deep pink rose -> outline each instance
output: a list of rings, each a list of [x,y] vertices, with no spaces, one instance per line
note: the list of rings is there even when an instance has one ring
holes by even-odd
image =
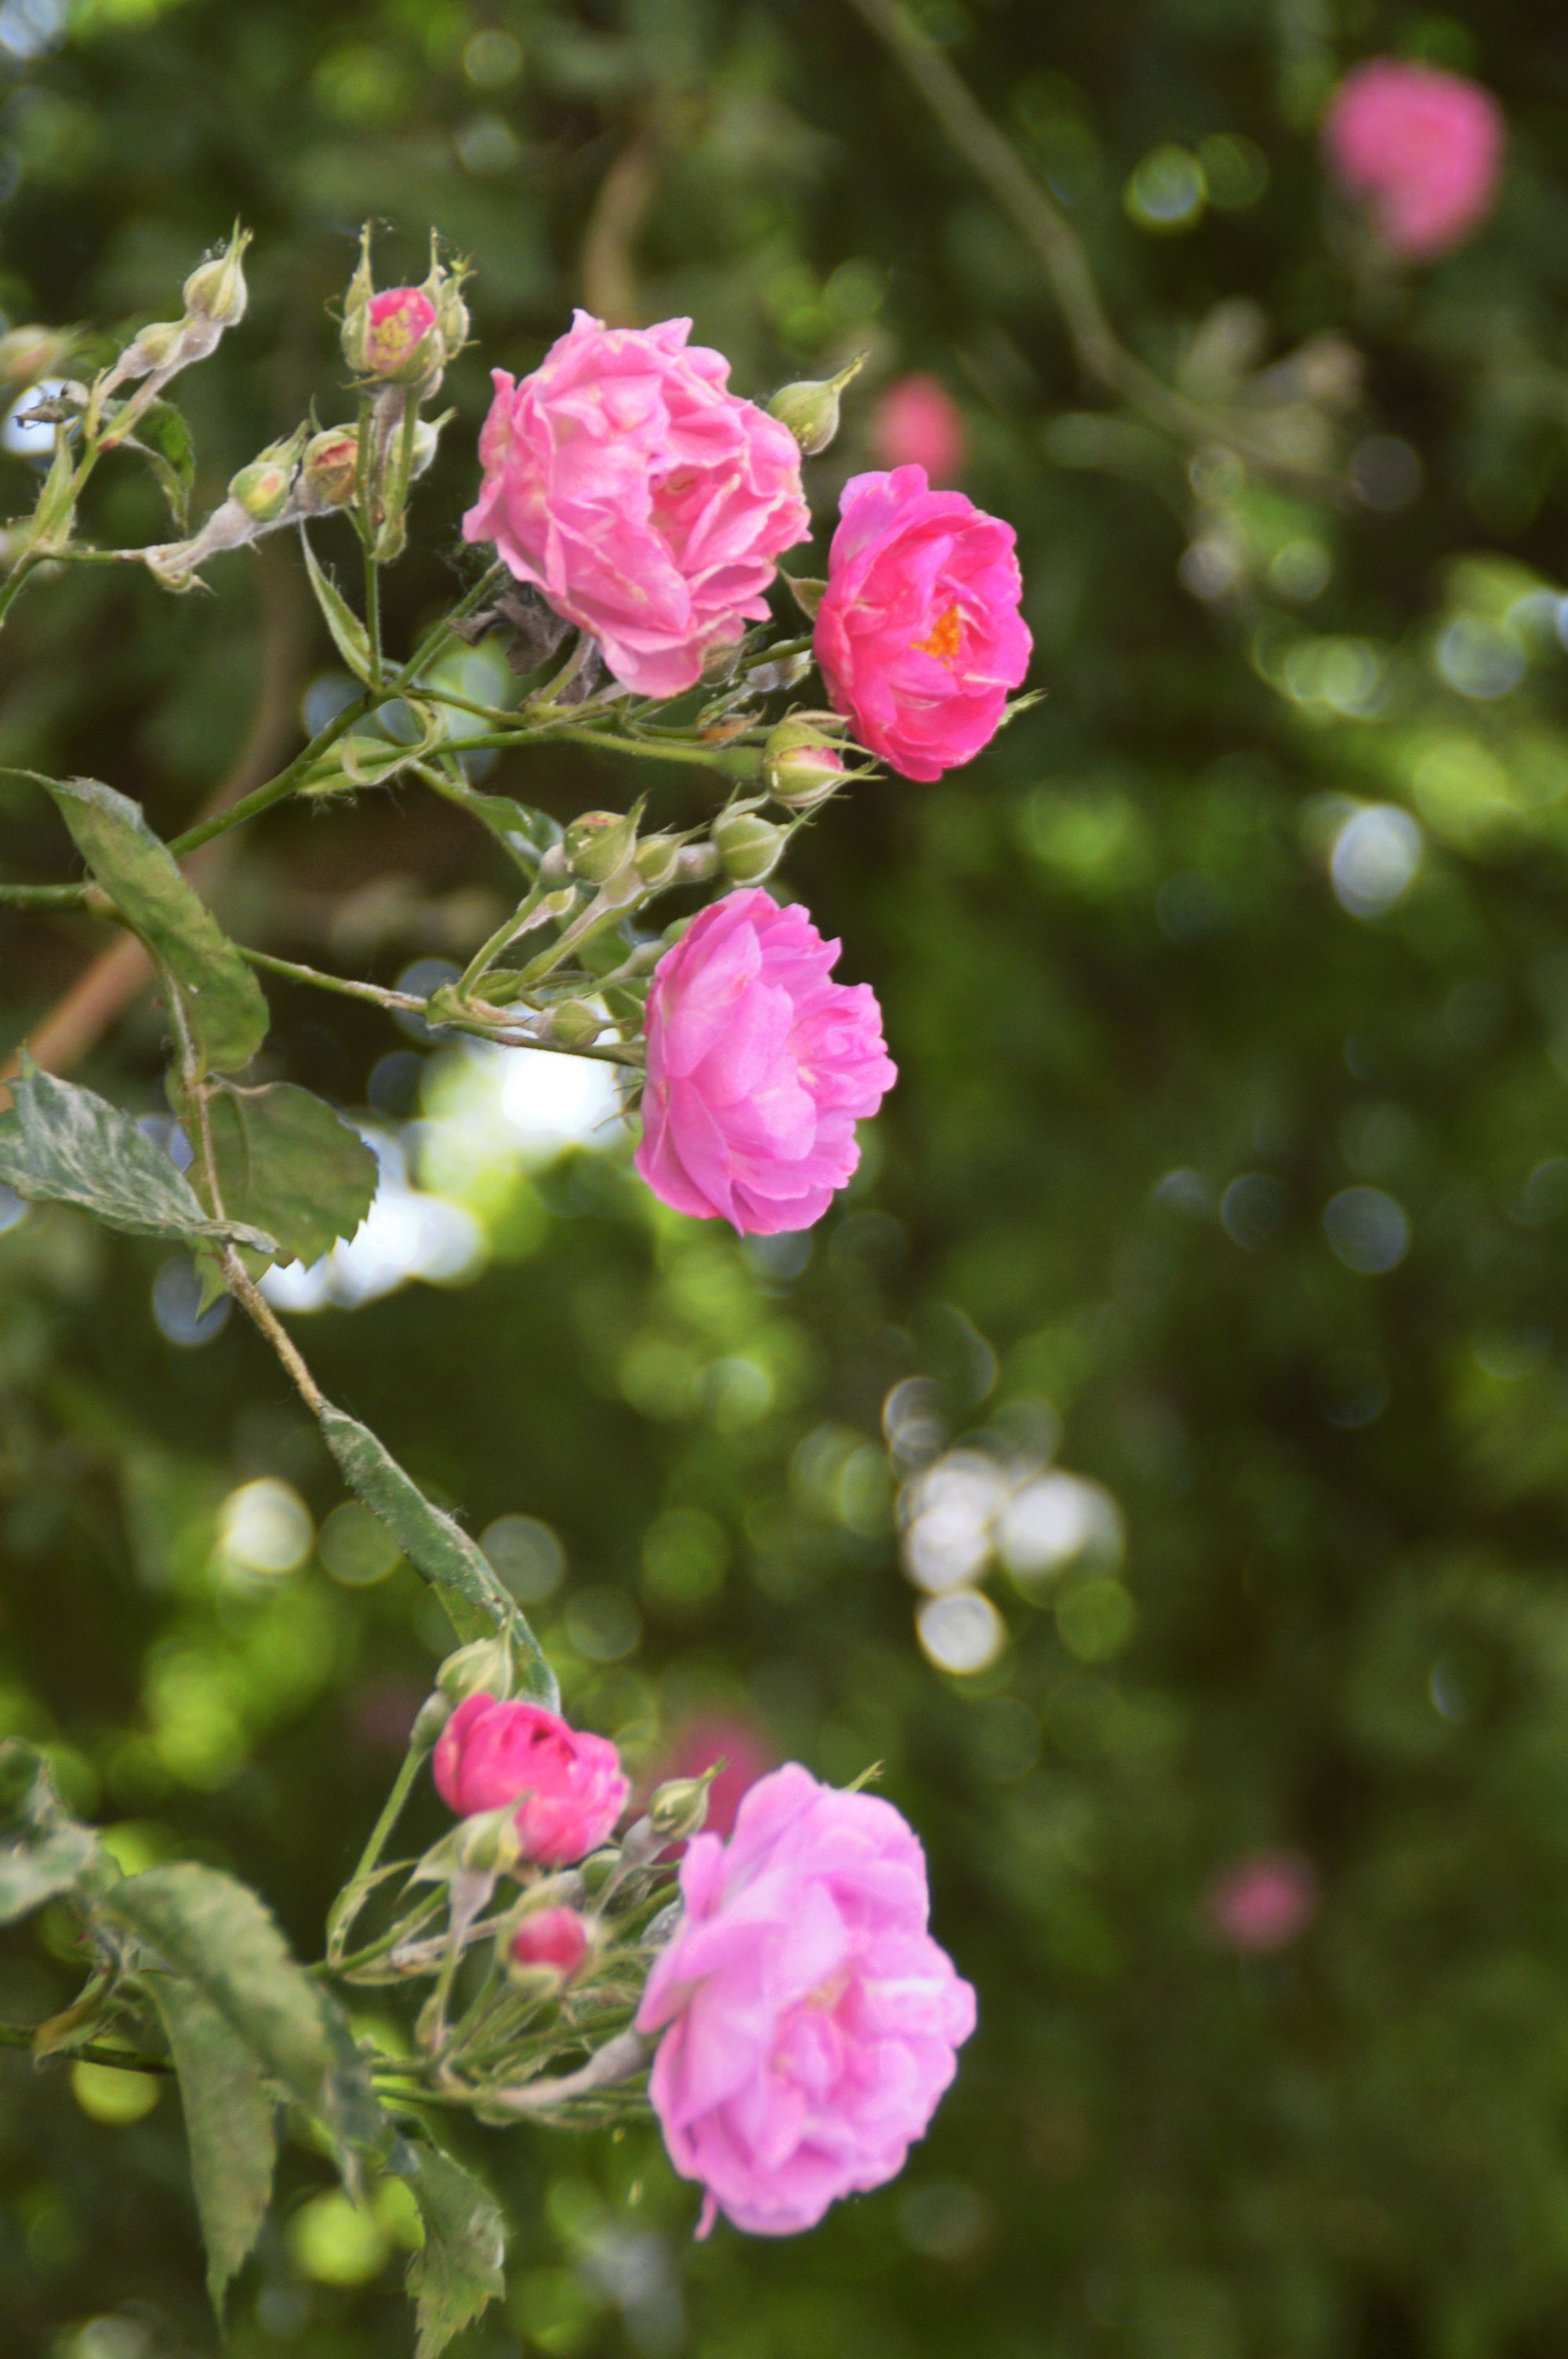
[[[700,2234],[719,2212],[752,2234],[786,2234],[815,2226],[836,2199],[880,2186],[898,2173],[956,2071],[956,2050],[975,2027],[975,1995],[927,1932],[928,1894],[924,1853],[906,1821],[885,1799],[831,1789],[793,1763],[762,1778],[742,1800],[730,1843],[704,1832],[691,1840],[679,1873],[684,1916],[654,1966],[635,2020],[643,2033],[663,2031],[649,2090],[676,2169],[707,2189]]]
[[[889,469],[913,463],[923,468],[933,486],[950,484],[964,472],[968,440],[961,411],[939,378],[920,372],[899,379],[882,393],[873,411],[871,429],[873,447],[880,462]]]
[[[1206,1911],[1212,1930],[1223,1945],[1238,1953],[1268,1954],[1287,1947],[1303,1932],[1316,1911],[1317,1882],[1310,1862],[1297,1853],[1271,1852],[1238,1861],[1217,1879],[1206,1895]]]
[[[816,656],[836,710],[849,717],[861,742],[903,776],[926,782],[975,757],[1001,723],[1008,690],[1022,681],[1033,643],[1019,611],[1022,585],[1012,527],[979,511],[962,492],[930,490],[923,468],[910,465],[850,478],[842,495],[840,518],[829,552],[828,582],[814,625]]]
[[[587,1929],[581,1917],[569,1906],[548,1907],[528,1915],[518,1928],[512,1943],[512,1957],[524,1965],[546,1964],[553,1968],[568,1983],[578,1973],[589,1948]]]
[[[462,524],[465,539],[492,542],[513,574],[538,588],[558,613],[596,638],[615,678],[640,694],[668,698],[695,685],[708,650],[740,638],[745,623],[767,618],[765,596],[781,553],[810,536],[810,519],[801,489],[799,445],[785,427],[728,390],[729,364],[717,351],[686,345],[692,322],[677,319],[646,330],[611,330],[580,310],[536,371],[520,382],[493,371],[494,400],[481,437],[482,492]]]
[[[871,987],[828,981],[841,945],[823,940],[802,908],[779,906],[760,887],[731,892],[703,910],[654,969],[648,1002],[646,1082],[637,1169],[654,1194],[674,1209],[699,1217],[723,1217],[742,1234],[771,1234],[805,1228],[818,1220],[858,1166],[856,1120],[873,1115],[897,1075],[883,1046],[880,1008]]]
[[[1489,212],[1500,177],[1505,134],[1503,113],[1492,93],[1472,82],[1433,67],[1381,57],[1365,63],[1346,78],[1334,95],[1324,125],[1325,148],[1331,169],[1348,195],[1368,204],[1382,243],[1396,255],[1417,260],[1436,256],[1461,243]]]
[[[417,288],[406,287],[385,290],[373,296],[369,303],[365,364],[371,375],[392,378],[406,364],[437,322],[437,310],[429,297]]]
[[[525,1701],[503,1701],[482,1693],[466,1698],[449,1720],[436,1748],[433,1771],[438,1790],[451,1809],[465,1817],[516,1802],[515,1821],[525,1858],[547,1865],[573,1864],[605,1840],[626,1804],[629,1789],[614,1745],[594,1734],[575,1731],[557,1714]]]

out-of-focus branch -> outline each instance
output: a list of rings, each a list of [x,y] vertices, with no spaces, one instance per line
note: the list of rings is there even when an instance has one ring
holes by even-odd
[[[295,706],[308,641],[308,611],[300,592],[299,576],[285,552],[269,545],[258,551],[260,674],[251,724],[232,764],[198,815],[200,823],[230,808],[268,777],[298,727]],[[153,961],[138,937],[126,932],[96,956],[29,1035],[27,1046],[35,1060],[48,1071],[64,1074],[82,1060],[154,975]],[[225,835],[196,850],[183,866],[192,883],[209,889],[228,864],[239,839]],[[0,1070],[0,1085],[19,1068],[15,1055]]]
[[[639,324],[634,245],[658,183],[658,149],[654,136],[644,130],[633,137],[611,164],[600,185],[585,231],[581,256],[581,277],[586,308],[611,327]]]
[[[1156,427],[1185,444],[1224,446],[1288,489],[1339,506],[1355,504],[1353,486],[1337,475],[1295,465],[1274,452],[1247,422],[1188,398],[1173,389],[1123,343],[1106,310],[1083,240],[934,41],[898,0],[848,0],[848,4],[887,46],[929,107],[955,150],[965,158],[1038,255],[1081,369]]]

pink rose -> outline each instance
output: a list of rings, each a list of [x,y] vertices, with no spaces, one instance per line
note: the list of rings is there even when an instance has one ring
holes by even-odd
[[[678,1875],[685,1914],[653,1969],[635,2020],[643,2033],[663,2031],[649,2089],[675,2168],[707,2189],[700,2234],[707,2234],[718,2211],[749,2233],[783,2235],[815,2226],[834,2201],[895,2177],[956,2072],[956,2050],[975,2027],[975,1993],[927,1933],[928,1891],[923,1850],[901,1814],[882,1799],[827,1788],[793,1763],[762,1778],[743,1799],[729,1844],[706,1832],[692,1839]]]
[[[928,781],[975,757],[1002,722],[1007,692],[1022,681],[1032,652],[1031,636],[1019,613],[1022,587],[1012,527],[981,512],[959,491],[930,491],[922,467],[910,465],[850,478],[842,495],[840,520],[830,548],[827,585],[815,624],[815,651],[835,710],[849,717],[861,742],[906,777]]]
[[[556,1970],[566,1983],[573,1979],[580,1968],[589,1948],[587,1927],[579,1913],[568,1906],[545,1908],[525,1917],[513,1939],[511,1955],[521,1965],[547,1965]]]
[[[1306,1929],[1316,1910],[1317,1886],[1313,1866],[1303,1855],[1291,1852],[1273,1852],[1238,1861],[1216,1880],[1206,1897],[1206,1911],[1212,1930],[1223,1945],[1238,1953],[1269,1954],[1291,1945]]]
[[[1357,68],[1337,87],[1323,127],[1328,165],[1348,195],[1368,203],[1384,245],[1410,260],[1434,257],[1463,241],[1486,215],[1494,199],[1500,176],[1505,133],[1503,112],[1491,93],[1472,81],[1424,65],[1379,57]]]
[[[923,467],[932,485],[950,484],[963,473],[967,453],[967,439],[962,413],[940,380],[930,374],[910,374],[889,386],[879,398],[871,418],[871,440],[879,461],[888,469],[912,464]]]
[[[708,651],[741,637],[745,622],[763,620],[779,555],[810,536],[796,441],[785,427],[727,389],[729,364],[716,351],[686,345],[692,322],[677,319],[646,330],[610,330],[580,310],[536,371],[520,383],[495,370],[495,397],[481,438],[482,492],[462,525],[468,541],[491,541],[514,576],[537,587],[558,613],[598,640],[611,673],[636,693],[666,699],[695,685]]]
[[[724,1838],[732,1831],[741,1799],[774,1764],[776,1757],[756,1725],[736,1712],[702,1712],[678,1726],[651,1783],[697,1778],[719,1761],[724,1763],[709,1785],[704,1831]]]
[[[434,1758],[435,1783],[450,1809],[465,1817],[516,1802],[515,1822],[525,1857],[543,1865],[575,1864],[606,1839],[625,1805],[630,1789],[613,1744],[596,1735],[573,1730],[559,1715],[525,1701],[502,1701],[481,1692],[461,1701],[440,1734]]]
[[[873,1115],[897,1074],[884,1049],[880,1008],[871,987],[829,982],[841,945],[823,940],[803,908],[781,908],[761,887],[735,891],[706,908],[654,969],[648,1002],[646,1084],[636,1169],[661,1201],[697,1217],[723,1217],[742,1234],[772,1234],[806,1228],[819,1219],[859,1164],[856,1119]]]
[[[369,374],[384,379],[395,376],[437,324],[437,309],[429,298],[421,288],[407,287],[380,291],[369,299],[366,338],[366,367]]]

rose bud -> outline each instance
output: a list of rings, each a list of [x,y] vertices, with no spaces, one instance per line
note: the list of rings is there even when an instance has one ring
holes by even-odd
[[[726,875],[737,884],[757,885],[773,873],[782,856],[787,839],[783,830],[752,813],[737,811],[718,820],[710,833]]]
[[[840,410],[839,395],[863,366],[867,355],[861,353],[833,378],[822,381],[801,381],[782,388],[769,405],[769,413],[793,433],[805,456],[816,456],[828,447],[838,431]]]
[[[512,1962],[524,1968],[553,1968],[564,1984],[572,1981],[580,1969],[589,1948],[588,1929],[581,1916],[570,1907],[557,1906],[542,1908],[526,1917],[514,1933],[510,1951]]]
[[[386,382],[410,383],[423,378],[440,362],[435,336],[438,320],[436,307],[420,288],[400,288],[375,294],[368,304],[364,340],[363,372]]]
[[[358,435],[352,428],[333,428],[319,432],[310,439],[303,454],[300,481],[308,505],[314,509],[332,509],[347,506],[354,499],[357,486],[360,449]]]
[[[814,723],[787,719],[773,729],[764,745],[764,777],[771,798],[793,811],[810,810],[827,799],[844,781],[848,774],[842,755]]]
[[[254,234],[236,225],[224,252],[201,265],[185,281],[182,299],[187,314],[211,321],[221,328],[235,325],[243,318],[247,307],[248,292],[242,259]]]
[[[621,868],[632,852],[637,835],[637,813],[589,811],[569,824],[562,842],[566,860],[572,874],[592,883],[604,883]]]
[[[515,1804],[514,1820],[524,1857],[544,1865],[574,1864],[605,1840],[624,1807],[630,1790],[614,1745],[598,1735],[572,1730],[561,1716],[537,1705],[475,1693],[460,1702],[437,1745],[434,1765],[435,1785],[449,1807],[464,1816]]]

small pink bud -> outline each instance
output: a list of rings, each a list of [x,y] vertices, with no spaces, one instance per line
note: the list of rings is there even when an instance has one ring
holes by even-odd
[[[1311,1862],[1297,1853],[1281,1850],[1238,1860],[1210,1885],[1204,1905],[1211,1930],[1225,1947],[1238,1954],[1271,1954],[1290,1946],[1304,1931],[1317,1910],[1317,1882]]]
[[[903,377],[886,389],[876,405],[871,422],[871,440],[880,464],[889,469],[910,464],[923,466],[932,485],[944,486],[956,483],[963,473],[967,455],[967,437],[962,413],[940,380],[930,374],[917,373]]]
[[[581,1916],[568,1906],[546,1907],[525,1918],[514,1938],[510,1954],[516,1963],[525,1966],[546,1966],[555,1969],[565,1982],[570,1982],[580,1969],[589,1949],[588,1930]]]
[[[382,291],[372,298],[368,310],[365,365],[367,374],[387,381],[401,378],[413,364],[421,374],[428,357],[418,350],[437,325],[437,309],[427,295],[418,288],[407,287]]]

